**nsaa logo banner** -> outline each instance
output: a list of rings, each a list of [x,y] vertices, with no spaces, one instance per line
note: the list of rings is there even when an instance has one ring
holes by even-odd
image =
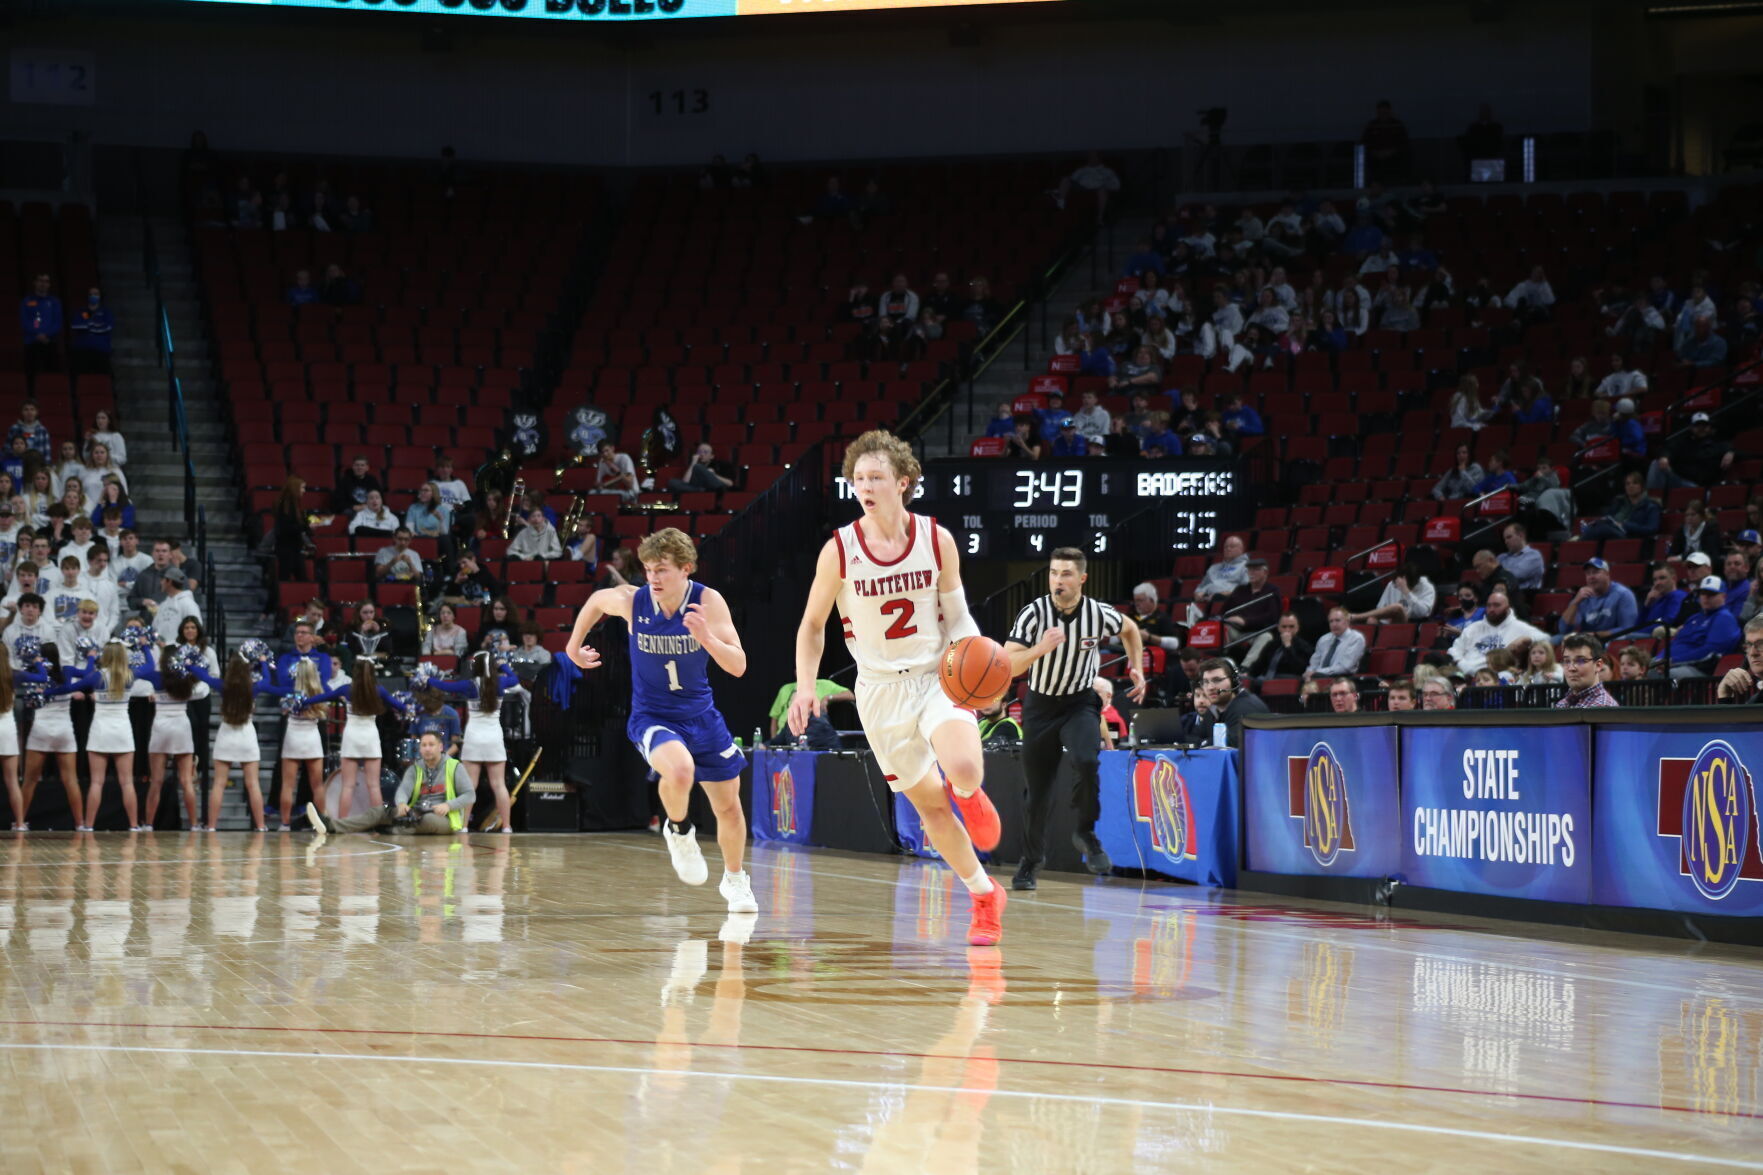
[[[1100,811],[1095,832],[1114,863],[1200,884],[1234,885],[1238,827],[1236,809],[1237,778],[1234,752],[1209,749],[1191,753],[1114,751],[1102,753],[1099,771]]]
[[[1245,730],[1247,867],[1266,872],[1380,878],[1396,873],[1399,867],[1397,732],[1393,726]]]
[[[1763,915],[1763,849],[1761,845],[1755,773],[1763,763],[1763,732],[1603,728],[1598,732],[1594,808],[1596,815],[1594,901],[1602,904],[1741,916]]]
[[[761,747],[754,752],[752,770],[752,832],[755,840],[811,844],[816,754],[812,752],[780,751]]]

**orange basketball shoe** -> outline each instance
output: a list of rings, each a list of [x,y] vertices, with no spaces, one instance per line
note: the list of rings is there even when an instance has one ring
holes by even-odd
[[[1001,916],[1007,900],[1003,887],[995,883],[990,893],[971,895],[972,907],[968,941],[971,946],[995,946],[1002,938]]]
[[[946,781],[945,788],[953,805],[960,813],[971,841],[976,849],[983,852],[988,852],[996,848],[1001,838],[1001,823],[997,810],[982,787],[966,798],[958,795]]]

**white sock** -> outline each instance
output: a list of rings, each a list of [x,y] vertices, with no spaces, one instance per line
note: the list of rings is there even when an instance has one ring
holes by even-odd
[[[992,892],[994,884],[982,865],[970,876],[964,876],[960,879],[970,892],[976,894],[984,894]]]

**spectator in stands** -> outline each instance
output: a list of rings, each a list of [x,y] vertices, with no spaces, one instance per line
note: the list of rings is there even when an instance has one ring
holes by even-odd
[[[1734,548],[1743,552],[1756,565],[1763,557],[1763,535],[1756,529],[1747,528],[1738,532],[1732,541]]]
[[[1408,678],[1397,678],[1388,682],[1386,689],[1386,709],[1393,712],[1410,712],[1417,708],[1414,682]]]
[[[1450,401],[1450,422],[1452,428],[1465,428],[1477,432],[1492,419],[1497,411],[1497,406],[1484,406],[1479,397],[1479,379],[1472,374],[1465,374],[1458,380],[1458,389]]]
[[[1204,610],[1214,597],[1223,597],[1248,581],[1247,565],[1248,559],[1242,538],[1232,535],[1226,537],[1220,545],[1218,560],[1208,567],[1194,593],[1194,606]],[[1190,623],[1202,617],[1190,614]]]
[[[1099,152],[1091,151],[1083,166],[1061,179],[1057,187],[1050,192],[1057,206],[1064,211],[1074,188],[1092,194],[1095,204],[1095,219],[1099,223],[1105,218],[1111,195],[1120,191],[1121,182],[1117,173],[1103,161]]]
[[[1549,316],[1556,301],[1556,296],[1542,266],[1537,265],[1532,268],[1527,279],[1516,284],[1505,297],[1505,305],[1513,310],[1520,318],[1530,321],[1544,320]]]
[[[1450,649],[1452,659],[1462,671],[1472,673],[1486,665],[1488,652],[1505,647],[1520,661],[1527,657],[1529,644],[1536,641],[1548,642],[1547,635],[1518,618],[1512,610],[1511,599],[1504,587],[1496,587],[1487,595],[1484,617],[1467,625]]]
[[[1563,633],[1591,633],[1605,641],[1633,629],[1639,618],[1640,610],[1633,593],[1627,586],[1612,579],[1609,564],[1599,556],[1584,563],[1586,582],[1575,594],[1562,614],[1560,624]]]
[[[1645,459],[1647,446],[1644,430],[1635,415],[1636,407],[1633,398],[1624,397],[1616,401],[1612,433],[1618,440],[1622,457],[1640,462]]]
[[[1350,616],[1351,623],[1389,623],[1420,622],[1430,619],[1437,602],[1436,586],[1422,574],[1413,562],[1407,562],[1387,583],[1375,607],[1369,611]]]
[[[319,302],[320,292],[317,286],[313,283],[309,269],[301,268],[296,271],[294,281],[286,292],[285,299],[289,305],[297,307],[313,304]]]
[[[1501,567],[1512,575],[1519,588],[1526,590],[1540,589],[1545,569],[1545,563],[1540,552],[1528,545],[1528,533],[1524,523],[1510,522],[1502,529],[1502,537],[1506,550],[1497,557]]]
[[[168,540],[161,539],[154,542],[151,549],[151,564],[138,572],[127,599],[128,607],[132,612],[150,614],[149,603],[156,605],[164,599],[166,594],[162,581],[166,572],[173,569],[171,558],[171,548]]]
[[[1183,448],[1171,451],[1158,439],[1147,440],[1143,455],[1148,458],[1154,458],[1179,455],[1185,450],[1186,455],[1196,457],[1217,455],[1213,447],[1211,438],[1204,432],[1197,432],[1188,437]]]
[[[1104,438],[1104,451],[1107,456],[1118,458],[1129,458],[1141,456],[1141,442],[1139,437],[1128,429],[1126,418],[1122,416],[1112,418],[1109,431]]]
[[[1245,323],[1241,309],[1230,299],[1230,292],[1226,286],[1221,284],[1214,287],[1212,295],[1213,307],[1209,321],[1219,333],[1221,346],[1228,346],[1230,340],[1243,331]]]
[[[336,226],[342,231],[353,233],[371,233],[374,228],[374,219],[371,210],[366,207],[359,196],[352,194],[346,198],[342,211],[335,215]]]
[[[97,286],[88,290],[85,304],[72,318],[68,326],[72,334],[72,366],[75,373],[110,374],[114,315],[103,303],[101,291]]]
[[[1108,386],[1116,392],[1139,388],[1154,389],[1162,384],[1163,368],[1155,353],[1150,347],[1141,345],[1134,348],[1130,360],[1121,366],[1115,374],[1109,377]]]
[[[1472,489],[1471,494],[1475,497],[1480,497],[1500,489],[1518,485],[1516,477],[1507,467],[1508,456],[1504,450],[1496,450],[1490,457],[1483,477]]]
[[[1403,332],[1419,330],[1421,326],[1420,316],[1413,307],[1410,294],[1406,289],[1398,288],[1392,291],[1391,299],[1380,322],[1380,329]]]
[[[1623,649],[1617,658],[1618,667],[1616,679],[1624,681],[1635,681],[1644,680],[1648,675],[1651,665],[1647,655],[1640,647],[1632,645]]]
[[[375,577],[382,582],[407,583],[421,583],[423,576],[423,564],[421,558],[412,546],[412,533],[409,527],[399,525],[394,528],[392,544],[379,549],[374,556]]]
[[[1341,677],[1334,680],[1329,687],[1329,698],[1333,712],[1337,714],[1350,714],[1360,712],[1360,693],[1357,682],[1352,677]]]
[[[431,478],[441,498],[456,514],[465,510],[471,500],[471,492],[464,481],[455,475],[453,458],[444,453],[437,456]]]
[[[1360,276],[1383,275],[1393,269],[1399,272],[1400,266],[1400,256],[1394,249],[1392,240],[1386,235],[1380,234],[1376,248],[1365,256],[1357,271]],[[1375,299],[1370,305],[1375,308]]]
[[[669,489],[675,492],[716,492],[734,488],[735,469],[731,465],[716,458],[713,445],[702,441],[696,448],[683,477],[670,480]]]
[[[189,582],[183,571],[175,567],[168,567],[161,577],[162,588],[165,593],[164,599],[156,603],[147,601],[147,610],[152,616],[152,628],[159,637],[161,644],[178,644],[178,633],[184,619],[192,616],[201,622],[201,608],[188,588]]]
[[[1601,679],[1600,669],[1604,662],[1604,645],[1595,635],[1576,633],[1563,639],[1561,665],[1568,692],[1554,707],[1561,709],[1614,707],[1619,705],[1606,689]],[[1546,647],[1538,644],[1533,649]]]
[[[360,284],[348,275],[339,264],[333,262],[327,265],[320,293],[321,299],[325,304],[338,307],[357,305],[362,301],[362,292]]]
[[[1060,421],[1059,426],[1050,442],[1051,455],[1056,458],[1065,458],[1086,456],[1088,452],[1087,438],[1077,432],[1076,423],[1072,417],[1066,416]]]
[[[1335,353],[1346,350],[1348,343],[1348,336],[1346,331],[1342,328],[1334,310],[1325,308],[1320,313],[1316,326],[1309,331],[1305,339],[1305,346],[1307,350]]]
[[[508,559],[533,560],[561,559],[563,555],[561,541],[553,524],[547,519],[542,510],[534,509],[526,515],[525,524],[510,543],[507,553]]]
[[[517,632],[518,642],[509,654],[510,666],[524,684],[532,682],[544,668],[553,661],[552,654],[541,645],[542,630],[535,622],[528,620],[520,625]]]
[[[1140,342],[1151,349],[1155,355],[1166,362],[1174,357],[1178,348],[1178,338],[1168,327],[1165,316],[1152,314],[1148,317],[1146,328],[1140,335]]]
[[[311,652],[318,642],[328,645],[335,642],[337,634],[334,629],[328,630],[328,606],[324,600],[316,597],[306,602],[302,611],[282,632],[281,641],[284,651],[292,650],[304,655]]]
[[[457,606],[481,605],[487,603],[501,591],[501,586],[488,572],[481,567],[476,552],[462,549],[458,557],[458,564],[443,590],[442,599]]]
[[[1391,102],[1387,98],[1377,101],[1375,116],[1365,125],[1361,141],[1365,149],[1367,172],[1370,177],[1381,182],[1395,182],[1405,178],[1408,169],[1410,148],[1408,131],[1404,123],[1394,114]]]
[[[125,597],[132,589],[139,574],[153,565],[150,554],[140,551],[138,535],[132,530],[125,530],[121,532],[119,545],[114,551],[109,572],[118,587],[119,594]]]
[[[920,296],[911,289],[907,275],[900,273],[893,276],[889,289],[882,293],[877,306],[878,317],[887,319],[902,330],[917,320],[920,308]]]
[[[975,276],[968,281],[966,297],[959,309],[959,317],[976,325],[980,336],[985,336],[996,326],[1002,309],[993,297],[989,280],[983,276]]]
[[[1456,709],[1456,694],[1448,677],[1434,676],[1428,678],[1421,687],[1421,709],[1427,711],[1446,711]]]
[[[305,578],[305,555],[313,546],[310,521],[301,501],[306,482],[297,475],[291,475],[286,480],[272,510],[272,540],[278,578],[285,581],[299,581]]]
[[[39,418],[40,409],[35,400],[27,399],[20,404],[18,419],[8,428],[8,443],[23,437],[29,450],[38,454],[44,462],[49,462],[54,451],[49,431]]]
[[[1043,448],[1041,439],[1032,420],[1026,417],[1015,420],[1014,431],[1006,440],[1007,449],[1006,456],[1015,457],[1024,460],[1035,461],[1040,459]]]
[[[1246,561],[1247,580],[1232,590],[1224,599],[1222,607],[1227,643],[1236,643],[1246,635],[1271,628],[1276,624],[1282,609],[1280,593],[1268,585],[1269,569],[1267,559],[1256,556]]]
[[[1645,294],[1635,295],[1631,303],[1605,331],[1609,337],[1622,340],[1633,352],[1645,352],[1651,350],[1659,340],[1666,335],[1668,328],[1664,315]]]
[[[1086,376],[1108,377],[1112,386],[1114,382],[1115,364],[1114,357],[1094,332],[1085,331],[1080,340],[1080,348],[1077,353],[1079,361],[1079,374]]]
[[[1675,340],[1680,340],[1691,333],[1695,319],[1706,317],[1718,323],[1718,308],[1708,292],[1705,280],[1706,270],[1697,269],[1693,274],[1694,279],[1688,295],[1677,310],[1673,329]]]
[[[1526,379],[1520,389],[1522,399],[1515,409],[1515,419],[1517,423],[1552,423],[1555,418],[1554,404],[1541,379],[1531,375]]]
[[[422,642],[420,653],[427,655],[451,655],[462,658],[468,655],[470,646],[469,635],[464,628],[457,623],[456,612],[453,605],[442,600],[436,610],[435,621],[430,627]]]
[[[391,652],[389,641],[391,630],[381,616],[378,605],[372,600],[361,602],[356,609],[354,622],[343,634],[342,651],[345,668],[352,671],[356,661],[364,658],[374,663],[376,669],[383,669],[390,660]]]
[[[1726,554],[1724,562],[1724,593],[1727,599],[1727,606],[1736,618],[1741,616],[1751,590],[1750,580],[1752,569],[1750,558],[1742,551],[1734,550]]]
[[[596,473],[595,487],[599,490],[618,493],[625,503],[634,503],[640,495],[635,466],[628,454],[618,452],[616,443],[610,436],[599,443],[599,460]]]
[[[1266,427],[1255,408],[1246,404],[1241,393],[1233,392],[1226,397],[1221,418],[1221,425],[1232,439],[1265,435]]]
[[[59,370],[58,342],[64,325],[62,302],[52,291],[52,283],[48,274],[43,273],[34,278],[32,291],[20,300],[19,321],[27,381],[33,381],[38,372]]]
[[[1724,337],[1714,332],[1714,318],[1705,315],[1695,319],[1688,333],[1680,336],[1674,346],[1674,351],[1678,358],[1680,367],[1707,368],[1724,365],[1727,359],[1728,345]]]
[[[945,271],[938,271],[933,276],[930,289],[921,299],[922,306],[934,310],[943,320],[959,316],[963,305],[959,296],[952,286],[950,274]]]
[[[1294,613],[1286,612],[1279,616],[1274,631],[1263,635],[1254,641],[1244,662],[1244,672],[1257,677],[1302,677],[1308,669],[1315,651],[1313,646],[1301,635],[1299,619]]]
[[[103,464],[96,461],[93,455],[95,448],[101,445],[107,448],[110,462],[119,468],[127,464],[127,451],[126,440],[117,427],[116,421],[110,412],[100,409],[94,413],[92,426],[86,430],[84,447],[87,464]]]
[[[1364,636],[1350,628],[1351,618],[1345,606],[1335,605],[1328,613],[1328,633],[1320,638],[1303,676],[1306,681],[1319,677],[1329,677],[1356,673],[1365,653],[1366,643]]]
[[[1725,542],[1716,524],[1709,516],[1707,508],[1700,499],[1692,499],[1685,504],[1681,526],[1671,539],[1669,553],[1674,556],[1687,558],[1698,553],[1710,560],[1724,555]]]
[[[1673,663],[1669,676],[1674,680],[1709,676],[1719,658],[1737,650],[1742,639],[1737,619],[1727,607],[1723,581],[1718,575],[1708,575],[1701,580],[1697,589],[1699,607],[1672,636],[1655,660],[1662,664],[1668,654]]]
[[[898,348],[900,361],[911,362],[923,359],[929,352],[930,344],[942,339],[946,332],[946,319],[928,306],[920,309],[917,319],[906,329],[906,333]]]
[[[1687,618],[1687,610],[1691,603],[1689,593],[1678,586],[1677,578],[1668,563],[1660,562],[1652,565],[1650,575],[1651,588],[1644,600],[1636,621],[1637,625],[1646,626],[1648,631],[1661,627],[1674,628]]]
[[[565,558],[585,563],[591,573],[597,567],[599,560],[599,540],[594,528],[596,524],[596,516],[583,514],[576,521],[573,534],[565,538]]]
[[[1095,390],[1083,391],[1080,409],[1072,415],[1079,433],[1086,436],[1107,434],[1111,428],[1112,421],[1109,412],[1099,404],[1099,399]],[[1141,353],[1147,349],[1141,348]]]
[[[1290,316],[1288,310],[1279,301],[1273,289],[1263,287],[1257,295],[1255,306],[1246,322],[1257,325],[1274,335],[1285,332],[1290,324]]]
[[[1716,436],[1709,415],[1705,412],[1696,412],[1691,419],[1691,427],[1687,436],[1679,436],[1669,447],[1666,455],[1655,460],[1649,471],[1647,482],[1649,489],[1696,488],[1713,485],[1726,474],[1735,459],[1731,444]]]
[[[1753,618],[1745,624],[1741,638],[1745,664],[1728,671],[1722,678],[1717,691],[1717,701],[1752,705],[1763,704],[1763,616]]]
[[[418,488],[416,500],[407,511],[405,523],[414,535],[421,537],[444,538],[452,532],[452,508],[442,499],[437,485],[432,480],[424,483]]]
[[[1196,713],[1183,722],[1189,741],[1210,744],[1215,743],[1214,726],[1221,724],[1226,728],[1225,745],[1240,749],[1242,745],[1242,720],[1245,715],[1269,713],[1268,706],[1258,697],[1242,689],[1235,666],[1227,658],[1211,658],[1199,664],[1199,688],[1196,692]]]
[[[28,459],[35,463],[40,462],[40,458],[36,456],[22,436],[14,436],[9,443],[9,451],[0,461],[0,469],[10,480],[13,486],[23,486],[26,478],[26,464]]]
[[[989,437],[1007,438],[1015,432],[1016,423],[1012,401],[1006,400],[999,402],[995,416],[988,423],[984,436]]]
[[[126,491],[128,484],[127,478],[121,467],[111,458],[108,446],[98,442],[90,447],[90,456],[81,469],[79,476],[87,504],[102,504],[107,499],[104,491],[106,482],[115,481],[121,490]]]
[[[339,513],[351,512],[367,501],[370,492],[383,495],[385,486],[371,469],[368,457],[364,455],[356,455],[348,468],[338,473],[333,499],[333,506]]]
[[[1141,438],[1142,454],[1149,457],[1155,448],[1160,456],[1171,457],[1182,455],[1185,449],[1183,439],[1170,428],[1169,412],[1156,411],[1149,414],[1145,435]]]
[[[365,501],[357,507],[348,525],[350,535],[361,534],[380,537],[390,537],[401,527],[397,516],[385,505],[379,489],[368,491]]]
[[[1611,401],[1604,399],[1595,399],[1589,406],[1589,417],[1570,434],[1570,440],[1576,448],[1582,449],[1593,442],[1614,435],[1614,425]]]
[[[1644,480],[1639,470],[1631,470],[1625,475],[1623,492],[1614,500],[1602,517],[1587,522],[1582,528],[1582,538],[1590,539],[1637,537],[1648,538],[1657,534],[1662,524],[1661,503],[1646,493]]]
[[[1558,399],[1562,401],[1578,399],[1590,399],[1594,393],[1593,381],[1591,377],[1587,360],[1582,356],[1576,356],[1570,361],[1567,375],[1565,379],[1562,394]]]

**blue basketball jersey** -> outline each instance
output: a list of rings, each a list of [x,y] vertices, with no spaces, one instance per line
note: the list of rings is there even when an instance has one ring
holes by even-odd
[[[685,606],[701,602],[704,586],[690,581],[679,612],[670,617],[664,614],[654,601],[647,584],[637,590],[631,601],[630,648],[633,690],[632,713],[685,720],[715,708],[708,677],[709,655],[684,625]]]

